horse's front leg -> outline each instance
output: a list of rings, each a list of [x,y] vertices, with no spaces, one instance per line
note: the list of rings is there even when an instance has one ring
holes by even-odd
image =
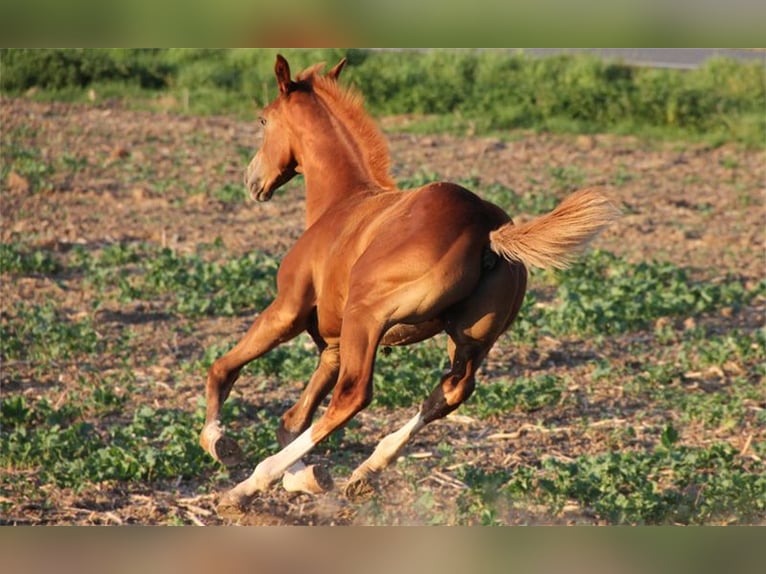
[[[370,314],[362,310],[352,314],[347,313],[344,320],[339,349],[340,362],[337,382],[328,408],[322,416],[277,453],[260,462],[249,477],[224,494],[219,504],[219,515],[239,515],[258,492],[264,491],[277,481],[317,444],[331,433],[344,425],[370,402],[372,394],[372,372],[375,353],[382,331],[378,324],[365,324],[370,318]]]
[[[296,403],[283,415],[277,432],[277,436],[280,447],[284,448],[309,427],[318,406],[337,382],[340,364],[338,343],[327,345],[312,334],[320,349],[320,357],[318,366]],[[292,492],[298,491],[312,493],[324,492],[332,489],[334,485],[331,477],[325,469],[316,465],[306,466],[302,461],[298,461],[287,470],[283,477],[282,484],[285,489]]]
[[[206,420],[200,436],[200,445],[217,460],[227,465],[235,464],[241,460],[241,450],[234,440],[225,436],[220,421],[221,406],[228,396],[243,367],[251,361],[261,356],[278,345],[293,338],[306,329],[307,323],[311,310],[282,298],[278,297],[253,323],[243,338],[227,353],[215,361],[209,370],[206,383]]]

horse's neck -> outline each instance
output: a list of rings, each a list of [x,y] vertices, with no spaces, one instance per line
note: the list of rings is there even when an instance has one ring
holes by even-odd
[[[359,193],[372,191],[379,188],[368,171],[361,154],[352,141],[329,138],[325,141],[317,142],[311,150],[304,150],[304,158],[302,167],[306,184],[306,228],[310,227],[315,222],[326,212],[339,202]]]

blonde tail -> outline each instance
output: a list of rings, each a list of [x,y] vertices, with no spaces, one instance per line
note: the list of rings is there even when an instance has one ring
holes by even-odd
[[[569,195],[552,211],[522,225],[506,224],[490,233],[491,249],[499,255],[512,262],[521,262],[527,267],[533,266],[541,268],[566,268],[579,251],[602,230],[613,222],[619,216],[619,211],[600,193],[592,189],[585,189]]]

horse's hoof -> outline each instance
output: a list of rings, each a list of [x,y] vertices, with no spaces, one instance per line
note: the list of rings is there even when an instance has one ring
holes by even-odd
[[[212,445],[213,452],[213,456],[225,466],[233,466],[243,461],[243,454],[241,449],[237,443],[232,439],[222,434]]]
[[[347,499],[353,502],[359,502],[368,499],[375,493],[376,489],[372,482],[366,478],[360,478],[349,482],[344,489],[344,494]]]
[[[247,507],[251,499],[245,496],[237,495],[229,491],[223,495],[216,508],[216,511],[219,517],[231,520],[239,520],[245,516]]]
[[[323,465],[309,465],[311,466],[301,468],[294,472],[288,471],[283,475],[282,484],[284,489],[289,492],[301,492],[311,494],[319,494],[334,490],[334,481],[328,470]]]
[[[329,471],[323,465],[312,465],[314,481],[317,487],[317,493],[328,492],[335,488],[335,483]]]

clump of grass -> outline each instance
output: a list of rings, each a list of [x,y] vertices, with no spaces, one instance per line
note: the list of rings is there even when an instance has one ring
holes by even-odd
[[[0,243],[0,273],[5,273],[19,275],[54,275],[60,271],[61,267],[57,259],[49,250],[41,249],[31,249],[18,242],[11,243]]]
[[[556,303],[543,308],[535,307],[527,321],[533,321],[541,329],[556,334],[612,334],[645,328],[661,317],[675,317],[696,316],[723,307],[740,308],[756,297],[766,295],[766,282],[761,282],[749,291],[735,276],[717,282],[693,280],[688,270],[668,262],[647,261],[634,264],[608,252],[596,250],[588,253],[570,268],[557,276]]]
[[[502,522],[502,509],[524,508],[530,502],[543,505],[553,516],[560,514],[566,505],[573,503],[584,513],[614,524],[699,524],[720,522],[745,524],[759,521],[766,512],[766,475],[762,463],[755,464],[755,468],[738,459],[736,451],[727,443],[717,443],[704,447],[677,446],[669,439],[652,451],[621,451],[580,456],[569,462],[550,457],[544,459],[539,467],[520,466],[510,471],[463,467],[458,473],[461,480],[469,486],[469,491],[461,495],[461,506],[470,512],[462,518],[474,520],[477,515],[491,522]]]
[[[106,481],[147,482],[165,479],[189,479],[212,474],[218,465],[198,446],[198,432],[202,425],[203,411],[201,407],[192,412],[174,408],[156,408],[141,404],[131,412],[124,400],[116,398],[112,393],[91,391],[56,407],[44,398],[32,402],[20,395],[5,397],[0,408],[0,425],[3,429],[0,439],[0,464],[9,471],[33,470],[40,481],[78,489],[90,484]],[[277,422],[265,412],[250,417],[252,425],[239,424],[242,413],[238,401],[229,401],[224,410],[224,420],[235,419],[228,433],[241,443],[247,457],[254,459],[262,458],[276,449],[276,439],[273,431]],[[127,420],[92,416],[114,408],[128,416]]]
[[[85,355],[92,355],[99,352],[105,348],[105,343],[97,332],[91,319],[74,319],[66,317],[51,303],[38,305],[20,304],[11,317],[4,317],[0,325],[0,356],[4,360],[40,361],[45,362],[72,358]]]

